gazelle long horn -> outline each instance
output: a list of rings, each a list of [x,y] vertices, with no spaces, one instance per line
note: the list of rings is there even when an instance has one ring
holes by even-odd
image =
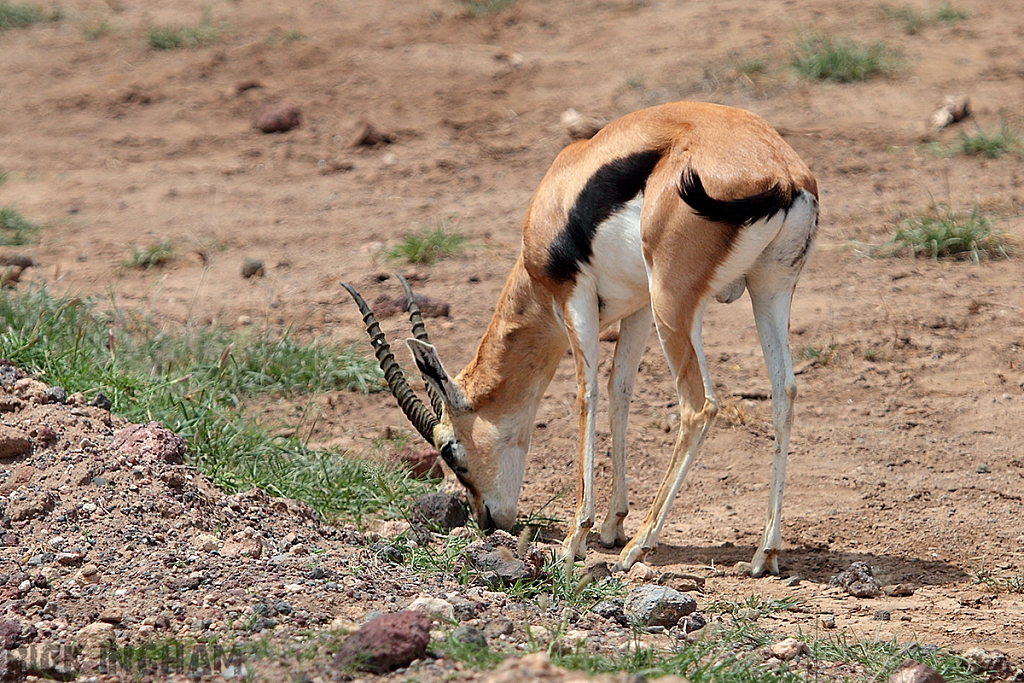
[[[360,294],[352,287],[345,283],[341,283],[354,299],[363,316],[363,320],[377,359],[392,393],[396,399],[400,408],[416,429],[430,445],[435,445],[433,433],[439,421],[427,408],[411,389],[401,368],[395,358],[374,314]]]
[[[407,281],[400,273],[395,273],[404,289],[408,303],[409,318],[412,325],[413,334],[419,341],[430,344],[429,338],[425,328],[424,322],[413,292]],[[432,385],[424,377],[426,389],[435,415],[440,419],[443,409],[443,402],[434,390]]]

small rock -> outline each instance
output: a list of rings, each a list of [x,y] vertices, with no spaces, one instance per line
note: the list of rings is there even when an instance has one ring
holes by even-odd
[[[120,609],[115,607],[107,607],[102,610],[98,616],[99,621],[111,624],[117,624],[121,622],[123,618],[123,615]]]
[[[750,621],[756,621],[760,618],[761,614],[760,610],[753,608],[741,608],[735,612],[734,617],[739,620]]]
[[[604,579],[611,578],[612,573],[607,562],[602,561],[598,561],[587,568],[587,573],[596,581],[600,581]]]
[[[411,662],[424,656],[430,639],[431,620],[422,614],[410,611],[404,611],[380,616],[366,623],[346,639],[334,660],[335,666],[345,670],[355,669],[375,673],[386,673],[395,669],[408,666]]]
[[[140,460],[153,460],[175,465],[183,464],[186,451],[185,441],[178,435],[156,422],[151,422],[145,425],[137,424],[128,425],[115,433],[111,448],[127,455],[131,455]]]
[[[481,649],[487,648],[487,640],[484,633],[475,627],[467,625],[461,625],[452,632],[451,637],[453,640],[459,643],[472,646]]]
[[[657,576],[657,572],[643,562],[636,562],[629,570],[627,574],[627,579],[644,582],[654,580]]]
[[[80,563],[85,555],[79,552],[59,552],[56,556],[56,561],[60,564],[65,566],[74,565]]]
[[[805,642],[792,638],[786,638],[768,647],[771,654],[778,659],[785,661],[790,661],[800,655],[806,655],[809,651]]]
[[[255,559],[261,558],[263,547],[262,541],[256,537],[246,538],[232,539],[225,541],[221,548],[220,552],[223,557],[249,557]]]
[[[16,397],[29,401],[36,404],[45,404],[47,400],[46,392],[47,386],[41,382],[29,377],[25,377],[17,380],[14,384],[14,393]]]
[[[677,623],[677,627],[685,634],[693,633],[705,627],[707,623],[706,618],[699,613],[695,612],[682,618]]]
[[[891,612],[887,610],[881,609],[874,612],[873,620],[880,621],[891,621]]]
[[[903,583],[898,584],[888,585],[882,588],[884,594],[891,597],[904,597],[913,595],[915,591],[914,585]]]
[[[110,411],[112,406],[112,401],[105,395],[101,392],[98,392],[94,397],[87,405],[100,408],[101,410]]]
[[[248,279],[254,277],[262,277],[264,274],[264,266],[261,260],[250,258],[245,258],[241,270],[241,274],[243,278]]]
[[[23,456],[31,453],[33,445],[31,440],[27,434],[16,428],[0,425],[0,459],[9,459]]]
[[[17,619],[10,619],[8,620],[0,620],[0,646],[5,650],[12,650],[18,647],[22,630],[22,624]]]
[[[799,576],[793,575],[782,580],[781,584],[788,587],[793,587],[798,586],[801,580]]]
[[[485,633],[493,639],[501,635],[507,636],[512,634],[514,630],[514,624],[511,619],[504,617],[496,617],[488,622],[485,627]]]
[[[902,663],[900,667],[893,673],[889,680],[889,683],[946,683],[945,679],[935,670],[928,666],[909,659]]]
[[[477,616],[478,608],[477,603],[462,597],[456,594],[451,594],[446,598],[453,606],[455,618],[460,622],[475,618]]]
[[[299,109],[286,101],[279,101],[264,104],[255,111],[251,119],[253,127],[265,133],[287,132],[299,126],[301,122],[301,113]]]
[[[115,640],[115,630],[113,625],[103,622],[95,622],[84,627],[77,632],[75,639],[87,657],[98,658],[104,650],[113,645]]]
[[[464,526],[468,520],[468,508],[461,500],[442,492],[419,495],[414,502],[411,514],[413,521],[447,530]]]
[[[46,389],[46,396],[49,403],[64,405],[67,401],[67,396],[66,392],[62,387],[56,386],[51,386]]]
[[[53,495],[48,491],[37,491],[20,500],[16,500],[10,503],[6,510],[6,516],[15,522],[44,516],[55,508],[56,502]]]
[[[828,614],[819,615],[819,621],[823,629],[832,629],[836,628],[836,624],[834,615]]]
[[[0,365],[0,386],[7,388],[12,388],[16,384],[18,377],[18,372],[16,368],[5,360],[4,364]]]
[[[408,610],[421,613],[433,618],[441,620],[454,621],[455,617],[454,609],[453,605],[444,599],[421,596],[417,598],[409,605]]]
[[[863,562],[853,562],[848,569],[835,576],[830,580],[830,584],[844,588],[851,596],[862,598],[878,597],[881,593],[881,585],[873,575],[870,566]]]
[[[623,610],[625,614],[631,621],[644,625],[659,625],[667,627],[675,626],[681,618],[695,611],[697,606],[696,601],[690,596],[668,587],[651,585],[648,584],[632,589],[624,601]]]
[[[971,663],[971,669],[977,673],[987,672],[998,672],[1010,669],[1006,654],[998,650],[988,650],[978,647],[974,647],[965,651],[961,656]]]
[[[597,602],[591,609],[597,615],[610,620],[613,620],[623,626],[629,626],[629,621],[623,610],[623,600],[619,599],[614,599]]]

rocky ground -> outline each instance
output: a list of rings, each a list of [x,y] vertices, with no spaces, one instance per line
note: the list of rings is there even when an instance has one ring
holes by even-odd
[[[185,442],[158,423],[130,424],[110,413],[101,395],[91,401],[45,385],[5,365],[0,403],[0,501],[3,554],[0,558],[0,681],[21,681],[35,677],[100,681],[256,678],[260,680],[351,680],[362,672],[427,680],[569,680],[579,676],[551,666],[545,651],[556,639],[560,648],[616,657],[637,646],[671,650],[682,642],[717,637],[735,622],[769,620],[768,632],[778,634],[764,651],[745,645],[755,659],[799,664],[810,662],[805,644],[786,637],[786,611],[811,615],[822,632],[837,628],[835,614],[793,600],[778,611],[759,605],[701,613],[715,598],[715,582],[728,580],[725,572],[712,570],[697,575],[657,571],[640,562],[624,577],[613,578],[605,562],[591,562],[577,590],[596,592],[625,582],[617,597],[573,603],[521,588],[523,582],[547,579],[559,568],[544,561],[557,546],[499,532],[485,538],[467,528],[465,504],[441,492],[422,496],[412,504],[411,521],[384,522],[368,533],[322,524],[318,514],[303,502],[268,496],[258,489],[227,496],[184,462]],[[828,584],[810,587],[836,605],[913,595],[913,586],[881,584],[864,563],[855,563]],[[540,650],[523,661],[508,661],[492,674],[445,657],[445,642],[511,658]],[[1000,678],[1021,675],[1004,654],[977,648],[966,653]],[[450,559],[416,571],[410,555],[424,549]],[[807,595],[798,576],[773,581],[791,597]],[[855,665],[832,663],[829,675],[864,675]],[[873,620],[911,619],[880,608],[871,615]]]

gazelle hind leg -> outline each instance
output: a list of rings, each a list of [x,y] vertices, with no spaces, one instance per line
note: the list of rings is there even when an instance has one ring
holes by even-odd
[[[788,340],[788,324],[792,289],[766,293],[759,291],[751,285],[750,290],[755,321],[771,383],[774,431],[775,433],[767,521],[761,541],[751,564],[751,575],[757,577],[767,573],[775,575],[779,574],[778,557],[781,548],[781,508],[789,443],[797,388],[793,371]]]
[[[578,390],[577,394],[580,434],[578,502],[576,514],[570,531],[563,543],[564,558],[570,567],[577,557],[585,557],[587,534],[594,524],[595,514],[594,489],[594,471],[597,404],[599,396],[599,306],[596,292],[590,280],[580,277],[571,296],[563,308],[566,327],[575,363]]]
[[[703,354],[701,335],[704,303],[693,313],[686,332],[686,322],[673,318],[685,317],[686,312],[667,311],[664,317],[656,301],[652,301],[657,329],[671,369],[675,377],[681,412],[680,430],[673,451],[671,463],[652,504],[636,534],[623,550],[616,566],[617,570],[627,569],[640,560],[655,546],[672,503],[718,410]]]
[[[600,529],[600,541],[603,546],[612,547],[626,544],[627,538],[622,524],[629,511],[629,506],[625,470],[626,435],[630,402],[639,366],[650,330],[652,315],[650,306],[645,306],[621,321],[609,383],[609,407],[612,442],[611,454],[612,466],[612,490],[608,514]]]
[[[788,336],[791,303],[796,284],[814,238],[816,227],[817,205],[813,198],[805,194],[793,206],[779,235],[762,254],[747,277],[747,287],[750,294],[755,321],[771,385],[774,432],[774,446],[766,526],[760,543],[751,563],[751,576],[758,577],[767,573],[779,575],[778,556],[781,550],[781,513],[784,482],[797,388],[793,370]]]

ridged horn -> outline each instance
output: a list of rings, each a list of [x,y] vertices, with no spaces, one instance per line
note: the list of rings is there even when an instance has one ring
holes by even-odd
[[[429,444],[435,446],[433,431],[440,421],[427,408],[410,387],[402,370],[395,358],[374,314],[360,294],[352,287],[345,283],[341,283],[354,299],[361,313],[377,359],[390,389],[400,408],[415,428]]]
[[[407,281],[399,272],[395,274],[404,289],[408,303],[409,318],[412,325],[412,330],[415,338],[422,342],[431,344],[425,328],[424,322],[413,292]],[[426,389],[435,415],[440,418],[443,411],[443,402],[434,390],[432,385],[424,377]]]

